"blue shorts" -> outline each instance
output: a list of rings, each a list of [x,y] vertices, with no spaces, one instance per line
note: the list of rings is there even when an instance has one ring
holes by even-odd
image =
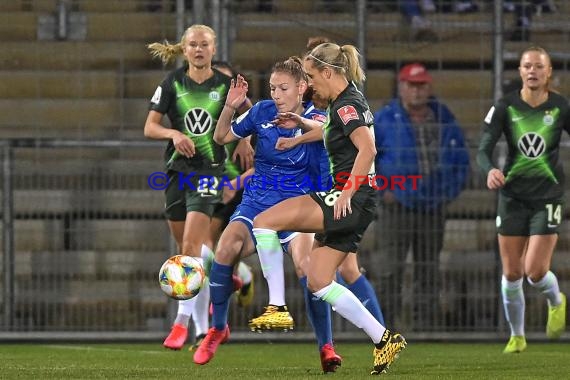
[[[253,225],[253,221],[256,216],[265,210],[265,208],[259,207],[253,205],[241,203],[237,207],[234,213],[230,218],[230,222],[237,221],[244,223],[247,227],[249,231],[253,241],[256,246],[257,244],[255,238],[252,231]],[[288,252],[288,246],[290,241],[298,235],[298,232],[284,231],[279,231],[278,236],[284,252]]]

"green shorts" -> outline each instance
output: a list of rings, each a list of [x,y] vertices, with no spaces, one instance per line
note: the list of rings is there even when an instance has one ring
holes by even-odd
[[[317,234],[317,240],[324,245],[343,252],[357,252],[359,244],[365,231],[374,218],[376,209],[374,195],[363,191],[357,191],[353,196],[351,200],[352,213],[338,220],[334,220],[334,203],[342,191],[334,189],[324,192],[309,193],[310,195],[319,205],[323,211],[325,232],[324,234]]]
[[[213,214],[216,206],[222,202],[222,192],[223,188],[219,188],[216,186],[209,186],[208,182],[196,175],[191,177],[175,171],[168,171],[169,180],[168,185],[165,191],[165,215],[167,220],[174,221],[186,221],[186,213],[194,211],[201,212],[211,217]]]
[[[519,200],[499,193],[498,205],[496,222],[498,233],[505,236],[520,236],[543,235],[558,233],[563,214],[563,203],[562,199],[533,201]]]

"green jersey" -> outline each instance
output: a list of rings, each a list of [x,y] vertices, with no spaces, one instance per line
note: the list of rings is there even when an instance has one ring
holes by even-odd
[[[169,73],[156,90],[150,102],[150,109],[167,115],[171,123],[171,127],[183,133],[192,139],[196,148],[196,153],[192,158],[187,158],[176,152],[173,143],[169,141],[165,153],[165,159],[166,169],[185,173],[210,174],[219,175],[223,169],[225,154],[224,148],[213,141],[214,129],[225,102],[231,78],[214,69],[214,75],[203,83],[195,83],[186,73],[189,66],[186,65]]]
[[[323,139],[329,158],[329,163],[330,173],[333,179],[333,185],[338,189],[342,189],[344,185],[343,181],[347,179],[353,168],[358,153],[358,149],[352,142],[349,137],[354,130],[362,126],[368,126],[373,134],[374,132],[373,127],[374,117],[364,96],[357,88],[354,83],[349,83],[348,85],[329,106],[327,110],[327,119],[323,125]],[[370,186],[370,184],[365,182],[359,187],[359,191],[367,191],[373,195],[374,191]],[[373,177],[375,173],[374,163],[373,162],[369,172],[369,177]]]
[[[486,175],[494,166],[492,162],[492,154],[495,146],[501,135],[505,135],[508,153],[503,171],[506,180],[505,187],[501,190],[505,195],[522,200],[538,200],[557,199],[563,197],[564,187],[564,176],[562,164],[559,160],[559,149],[562,130],[570,131],[570,114],[568,101],[557,93],[549,92],[547,101],[536,107],[532,107],[522,100],[518,91],[507,95],[491,108],[486,117],[484,130],[479,147],[477,160]]]

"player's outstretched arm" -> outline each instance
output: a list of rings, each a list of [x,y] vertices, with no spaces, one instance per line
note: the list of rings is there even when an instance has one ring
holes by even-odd
[[[236,80],[232,79],[223,109],[218,119],[213,137],[215,142],[221,145],[223,145],[238,139],[239,138],[231,133],[230,129],[234,114],[247,98],[248,84],[242,76],[239,73]]]
[[[299,136],[291,138],[283,137],[279,137],[276,143],[275,148],[278,150],[285,150],[290,149],[300,144],[313,142],[317,141],[321,141],[323,139],[322,130],[321,128],[315,128],[310,131]]]
[[[271,122],[281,127],[290,129],[300,127],[304,132],[308,132],[316,128],[320,129],[320,128],[323,123],[321,121],[305,118],[300,115],[293,112],[286,112],[282,113],[278,113],[276,118]]]

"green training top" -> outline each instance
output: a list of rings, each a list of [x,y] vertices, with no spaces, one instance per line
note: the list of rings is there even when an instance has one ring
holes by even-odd
[[[570,131],[570,115],[568,101],[558,93],[550,92],[547,101],[536,107],[532,107],[521,99],[519,91],[506,95],[491,108],[484,120],[485,124],[477,156],[477,162],[486,175],[495,166],[492,161],[493,151],[499,138],[504,134],[506,139],[508,153],[503,171],[507,182],[501,191],[506,195],[523,200],[545,200],[562,198],[564,190],[564,176],[562,164],[559,160],[559,149],[562,130]]]
[[[220,175],[224,167],[225,152],[223,147],[217,144],[213,140],[214,129],[225,102],[231,79],[224,74],[214,69],[214,75],[202,83],[196,83],[186,73],[189,66],[186,65],[169,73],[156,90],[150,102],[149,109],[168,115],[172,127],[190,137],[196,146],[196,154],[190,158],[185,158],[175,151],[172,141],[168,142],[164,156],[166,169],[186,173],[211,174]]]

